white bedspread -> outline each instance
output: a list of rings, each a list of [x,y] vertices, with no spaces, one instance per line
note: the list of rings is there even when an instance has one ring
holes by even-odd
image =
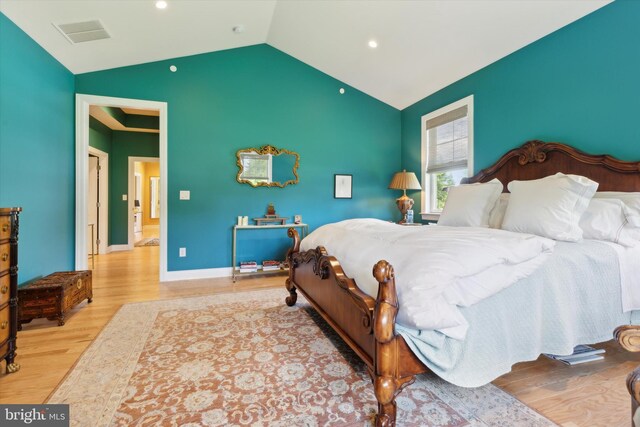
[[[613,248],[618,257],[620,272],[621,296],[622,306],[623,312],[627,312],[635,310],[640,310],[640,245],[633,247],[626,247],[610,242],[602,242]]]
[[[460,309],[470,325],[465,341],[454,340],[435,331],[422,331],[396,325],[396,331],[402,335],[415,354],[436,374],[450,383],[465,387],[475,387],[485,384],[510,371],[513,364],[536,359],[541,353],[570,354],[577,344],[592,344],[610,340],[616,326],[640,323],[640,311],[622,313],[619,259],[613,246],[601,241],[585,240],[577,243],[558,242],[551,257],[533,274],[501,292],[473,306]]]
[[[354,279],[362,290],[375,297],[379,286],[372,275],[372,267],[378,260],[385,259],[394,266],[400,309],[397,320],[400,324],[423,330],[436,330],[452,338],[464,340],[469,325],[458,308],[473,305],[491,296],[530,274],[545,261],[556,243],[549,239],[531,235],[486,228],[464,228],[437,226],[407,227],[374,219],[354,219],[326,225],[317,229],[302,241],[301,249],[306,250],[322,246],[340,261],[346,274]]]

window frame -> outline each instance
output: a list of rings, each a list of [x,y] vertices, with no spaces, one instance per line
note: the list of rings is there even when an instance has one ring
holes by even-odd
[[[469,177],[473,176],[474,166],[474,95],[468,96],[422,116],[421,121],[421,173],[423,183],[421,193],[421,216],[423,220],[438,220],[441,212],[433,210],[435,195],[434,187],[435,183],[426,173],[428,146],[428,133],[426,127],[427,121],[467,105],[467,173]]]

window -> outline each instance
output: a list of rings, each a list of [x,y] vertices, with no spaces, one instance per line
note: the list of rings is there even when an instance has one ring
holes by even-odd
[[[470,176],[473,172],[473,95],[461,100],[426,115],[422,117],[422,168],[423,173],[422,210],[423,219],[437,219],[446,201],[448,187],[459,184],[462,178]]]

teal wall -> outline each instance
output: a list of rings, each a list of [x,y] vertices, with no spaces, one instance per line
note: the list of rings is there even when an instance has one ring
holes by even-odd
[[[74,269],[74,185],[74,76],[0,12],[0,207],[21,206],[24,210],[20,217],[19,252],[19,284],[56,271]]]
[[[279,214],[289,217],[299,213],[314,228],[325,223],[351,217],[373,217],[392,219],[396,217],[395,192],[387,189],[391,176],[400,168],[400,112],[334,79],[267,45],[266,44],[80,75],[76,75],[76,89],[78,93],[164,101],[168,103],[168,266],[170,271],[176,270],[226,267],[231,264],[231,228],[239,214],[254,217],[264,215],[268,202],[273,202]],[[256,188],[236,183],[236,150],[267,144],[300,153],[300,184],[283,188]],[[333,173],[349,173],[354,175],[353,200],[333,199]],[[191,190],[191,201],[178,201],[179,190]],[[187,248],[187,258],[177,258],[179,246]],[[263,243],[261,239],[248,244],[250,252]],[[169,71],[170,64],[178,67],[176,74]],[[345,95],[338,94],[339,87],[346,87]],[[264,255],[256,253],[259,262]]]
[[[108,187],[109,211],[109,228],[108,245],[126,245],[128,241],[128,202],[122,200],[122,195],[128,193],[128,160],[129,156],[138,157],[159,157],[159,141],[158,134],[121,131],[114,131],[90,116],[89,145],[109,154],[109,183]]]
[[[89,145],[106,153],[111,154],[112,138],[113,131],[93,117],[89,117]]]
[[[632,161],[640,158],[640,130],[635,125],[640,107],[640,58],[638,54],[640,2],[620,0],[453,84],[400,112],[267,45],[260,45],[80,75],[75,77],[0,13],[0,206],[24,206],[21,231],[20,282],[54,271],[73,268],[74,226],[74,92],[81,93],[163,101],[168,102],[168,155],[169,271],[230,266],[231,227],[237,215],[261,216],[270,201],[284,217],[300,213],[311,228],[344,218],[365,216],[392,219],[398,215],[392,200],[399,194],[386,188],[393,173],[402,167],[420,171],[420,116],[471,94],[475,95],[475,170],[488,166],[507,150],[533,138],[566,142],[589,152],[606,152]],[[254,188],[236,183],[235,150],[253,147],[268,144],[300,152],[300,184],[283,188]],[[126,133],[114,132],[109,162],[123,163],[126,156],[157,156],[149,141],[138,144],[135,152],[128,152],[114,142],[128,140]],[[126,177],[111,183],[110,208],[115,221],[125,222],[127,210],[120,196],[126,192]],[[354,174],[353,199],[333,200],[333,173]],[[246,257],[259,259],[267,256],[263,239],[256,233],[242,237]],[[112,245],[126,242],[126,230],[111,235]],[[178,201],[178,190],[191,190],[191,201]],[[178,247],[187,247],[187,258],[177,258]],[[178,73],[170,73],[168,65],[177,65]],[[420,192],[410,192],[418,205]],[[346,87],[346,95],[338,95],[339,87]]]
[[[638,117],[640,106],[640,2],[619,0],[591,14],[427,97],[402,111],[402,164],[407,170],[420,171],[420,124],[421,116],[469,95],[474,94],[475,167],[476,171],[489,166],[507,151],[531,139],[564,142],[594,154],[608,153],[626,160],[640,160],[640,129]],[[420,207],[420,192],[408,192]]]
[[[118,131],[113,131],[112,136],[112,149],[109,160],[109,245],[123,245],[128,243],[128,201],[122,201],[122,194],[128,194],[128,157],[159,157],[159,141],[158,134]]]

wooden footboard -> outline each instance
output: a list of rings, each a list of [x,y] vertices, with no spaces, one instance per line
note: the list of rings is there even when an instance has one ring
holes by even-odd
[[[622,347],[628,351],[635,352],[640,352],[640,325],[625,325],[617,328],[614,332],[614,337]],[[638,409],[640,405],[640,367],[638,367],[627,376],[627,388],[631,396],[631,408],[632,426],[636,427],[640,427],[640,413]]]
[[[424,364],[415,356],[401,336],[395,334],[395,323],[398,306],[393,267],[384,260],[378,262],[373,268],[373,273],[379,284],[378,294],[376,300],[363,292],[351,278],[347,277],[337,259],[329,255],[322,246],[300,253],[300,238],[298,232],[291,228],[287,233],[293,240],[293,244],[288,253],[287,258],[290,268],[286,285],[289,295],[285,301],[290,307],[296,303],[298,289],[327,322],[366,364],[374,385],[375,396],[378,402],[377,426],[395,426],[396,409],[395,398],[402,389],[413,382],[415,375],[428,370]]]

